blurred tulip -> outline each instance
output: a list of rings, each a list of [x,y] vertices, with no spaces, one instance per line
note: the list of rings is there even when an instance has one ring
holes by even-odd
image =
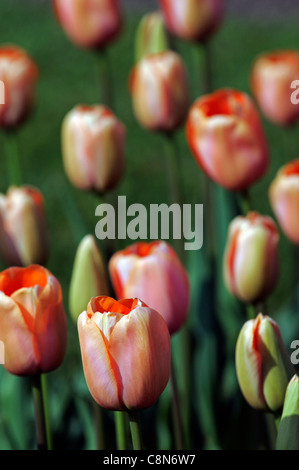
[[[126,131],[125,127],[114,115],[107,107],[98,105],[94,106],[82,106],[77,106],[68,113],[64,119],[62,126],[62,148],[63,160],[66,173],[69,179],[73,185],[82,190],[92,190],[96,192],[102,193],[111,189],[117,184],[123,175],[125,166],[125,149]]]
[[[299,159],[291,162],[282,167],[278,172],[269,189],[269,197],[272,209],[284,233],[290,240],[296,244],[299,244]]]
[[[225,8],[226,0],[160,0],[160,4],[168,29],[175,35],[183,39],[193,41],[204,41],[213,33],[217,30],[221,23],[225,12]]]
[[[136,64],[132,72],[130,82],[130,87],[135,115],[141,126],[152,131],[173,131],[183,123],[187,115],[189,103],[189,97],[187,73],[185,65],[179,55],[171,51],[165,51],[161,53],[148,55]]]
[[[67,327],[62,295],[62,290],[58,280],[45,268],[37,265],[33,265],[25,268],[12,267],[0,273],[0,339],[5,345],[5,362],[4,367],[12,374],[23,376],[30,376],[51,371],[59,367],[65,357],[67,338]]]
[[[100,296],[92,299],[87,308],[78,318],[78,330],[85,378],[90,392],[97,403],[104,408],[114,410],[135,410],[148,408],[155,403],[166,386],[170,375],[170,338],[167,326],[161,315],[138,299],[124,299],[117,302],[109,297]]]
[[[284,404],[281,419],[278,430],[276,446],[276,450],[299,450],[299,442],[298,438],[299,432],[299,377],[295,374],[289,382],[286,392]]]
[[[250,212],[247,217],[238,216],[230,223],[227,243],[225,251],[223,268],[225,284],[230,292],[241,300],[247,302],[255,303],[263,299],[271,293],[276,286],[279,272],[279,254],[278,250],[279,234],[275,223],[270,217],[261,215],[254,212]]]
[[[111,258],[109,264],[109,271],[114,289],[118,298],[138,297],[161,314],[165,320],[171,334],[177,332],[184,324],[187,318],[190,299],[190,289],[188,276],[186,271],[175,252],[169,244],[161,241],[147,243],[141,242],[133,245],[123,250],[116,252]]]
[[[278,51],[260,55],[254,62],[251,73],[251,86],[253,94],[259,106],[266,117],[271,121],[279,125],[290,125],[299,119],[299,106],[291,102],[291,86],[292,82],[299,79],[299,53],[294,51],[286,50],[288,51]]]
[[[236,348],[236,371],[240,387],[245,399],[253,408],[276,413],[281,411],[283,406],[286,389],[289,381],[294,373],[288,352],[283,342],[278,324],[270,317],[259,314],[256,319],[250,320],[243,325],[238,338]]]
[[[269,153],[266,139],[259,116],[252,101],[247,94],[232,89],[222,89],[198,99],[191,107],[188,118],[186,131],[188,144],[197,162],[208,176],[217,183],[229,190],[244,190],[259,180],[267,171],[269,164]]]
[[[70,312],[76,323],[78,318],[78,317],[86,308],[86,306],[92,297],[109,294],[108,280],[103,259],[94,237],[91,235],[86,235],[82,240],[78,246],[75,258],[70,285],[69,302],[70,300]]]
[[[143,16],[138,26],[137,31],[135,43],[135,57],[137,62],[147,55],[154,53],[158,53],[163,52],[169,49],[169,44],[168,35],[165,26],[163,18],[160,12],[152,12],[154,13],[149,13]]]
[[[49,252],[49,246],[47,226],[43,197],[40,191],[35,188],[28,186],[21,186],[19,187],[11,186],[5,195],[0,193],[0,250],[3,258],[8,265],[27,266],[31,264],[45,264],[48,258]]]
[[[28,117],[33,107],[34,102],[36,85],[38,77],[38,67],[32,58],[22,49],[10,44],[0,47],[0,79],[3,83],[4,87],[4,104],[0,104],[0,127],[7,129],[12,129],[23,123]]]
[[[71,41],[80,47],[94,49],[99,49],[104,47],[118,36],[122,27],[122,15],[119,0],[53,0],[54,11],[58,20],[64,31]]]

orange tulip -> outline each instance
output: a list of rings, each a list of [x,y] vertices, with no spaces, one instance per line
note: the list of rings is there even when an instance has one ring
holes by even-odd
[[[154,131],[172,131],[179,127],[184,121],[187,115],[189,103],[188,81],[186,68],[180,56],[176,53],[170,50],[162,52],[149,54],[139,61],[135,66],[132,72],[130,80],[130,89],[132,97],[134,113],[140,125],[149,130]]]
[[[22,49],[13,45],[5,45],[0,48],[0,79],[3,83],[4,87],[4,104],[0,104],[0,127],[7,129],[14,128],[24,122],[29,115],[33,107],[36,84],[38,76],[38,67],[32,58]]]
[[[82,190],[91,190],[101,193],[113,188],[119,181],[123,175],[125,166],[125,148],[126,132],[125,127],[114,115],[107,107],[98,105],[92,106],[86,106],[83,105],[74,107],[65,117],[62,126],[62,149],[64,168],[69,179],[73,185]]]
[[[244,190],[265,175],[269,165],[269,153],[266,139],[259,116],[252,101],[247,94],[232,89],[222,89],[198,99],[191,107],[188,118],[186,131],[188,144],[197,162],[208,176],[218,184],[230,190]]]
[[[299,158],[282,167],[278,172],[269,189],[269,197],[272,209],[278,221],[283,232],[290,240],[296,244],[299,244]]]
[[[15,187],[11,186],[6,195],[0,194],[0,250],[3,257],[8,265],[27,266],[31,264],[45,264],[48,258],[49,248],[47,225],[43,197],[39,190],[33,187],[25,186]]]
[[[213,33],[217,30],[221,23],[224,15],[226,2],[222,0],[160,0],[160,4],[167,27],[173,34],[183,39],[193,41],[201,41],[205,40]]]
[[[135,410],[148,408],[156,402],[168,383],[170,372],[170,338],[167,326],[161,315],[156,311],[148,307],[138,299],[125,299],[118,301],[106,296],[99,296],[91,299],[85,312],[81,313],[78,319],[78,328],[83,366],[86,382],[90,392],[97,403],[104,408],[112,410]]]
[[[46,268],[37,265],[33,265],[25,268],[17,267],[8,268],[0,274],[0,340],[4,343],[5,353],[5,362],[4,366],[10,373],[21,376],[30,376],[51,371],[59,367],[64,359],[67,340],[67,327],[61,287],[58,281]]]
[[[258,104],[265,116],[271,121],[279,125],[289,125],[295,122],[299,119],[299,106],[292,103],[291,97],[292,91],[291,86],[292,82],[299,79],[299,53],[295,51],[288,50],[284,51],[277,51],[260,55],[254,62],[251,73],[251,88]]]
[[[153,308],[160,312],[167,324],[171,334],[177,332],[184,324],[187,318],[190,299],[190,289],[188,276],[186,271],[175,252],[169,244],[161,241],[147,243],[137,243],[123,250],[116,252],[111,258],[109,264],[109,269],[112,282],[115,291],[118,298],[135,297],[140,298]]]
[[[117,37],[122,27],[122,17],[119,0],[53,0],[54,11],[59,22],[69,39],[80,47],[93,49],[96,48],[102,48]]]

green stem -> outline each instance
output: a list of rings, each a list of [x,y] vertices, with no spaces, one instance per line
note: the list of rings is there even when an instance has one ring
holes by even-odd
[[[97,450],[105,450],[104,427],[104,421],[103,410],[94,400],[94,416],[95,426],[96,444]]]
[[[49,450],[52,450],[52,437],[50,421],[49,408],[48,403],[49,405],[48,394],[48,386],[47,375],[42,373],[41,378],[41,383],[42,391],[44,399],[45,419],[46,423],[46,429],[48,446]]]
[[[35,412],[36,430],[37,440],[37,444],[38,450],[49,450],[49,447],[47,437],[46,419],[45,414],[45,409],[43,392],[42,388],[41,375],[37,373],[32,379],[32,389],[33,397]]]
[[[5,153],[7,169],[9,184],[12,185],[20,186],[23,180],[19,158],[19,151],[16,133],[13,131],[7,131],[4,136]]]
[[[97,81],[100,85],[100,94],[98,95],[100,99],[100,104],[105,105],[111,108],[113,107],[112,79],[112,76],[110,68],[109,58],[106,50],[102,49],[96,53],[97,69],[96,67],[97,77]]]
[[[248,190],[243,190],[245,191],[241,191],[238,193],[239,199],[240,209],[243,215],[246,216],[252,209],[252,204],[249,192]]]
[[[121,411],[117,411],[114,413],[115,419],[116,432],[117,450],[127,450],[127,429],[126,425],[127,423],[126,418],[126,414]]]
[[[131,434],[133,445],[133,449],[136,450],[142,450],[143,448],[142,436],[140,422],[140,417],[138,412],[136,411],[129,411],[128,413],[130,426]]]
[[[170,377],[171,381],[172,397],[172,406],[173,418],[175,438],[176,450],[185,450],[184,434],[182,418],[180,405],[181,401],[180,402],[179,392],[177,384],[175,371],[173,361],[171,364],[171,373]]]

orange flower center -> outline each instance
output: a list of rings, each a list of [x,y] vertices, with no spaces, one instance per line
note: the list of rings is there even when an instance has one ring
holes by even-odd
[[[92,299],[90,303],[92,311],[91,315],[96,312],[105,313],[109,312],[114,313],[119,313],[125,315],[129,314],[133,310],[140,304],[140,300],[136,298],[134,299],[124,299],[117,301],[110,297],[104,296],[100,296]],[[147,306],[143,303],[142,304],[143,306]]]
[[[16,291],[22,288],[29,288],[38,285],[45,287],[47,283],[48,278],[46,270],[42,267],[37,265],[27,267],[23,268],[19,267],[15,267],[9,268],[0,274],[0,289],[5,295],[10,296]]]
[[[292,162],[285,166],[285,168],[283,172],[286,176],[299,175],[299,159]]]

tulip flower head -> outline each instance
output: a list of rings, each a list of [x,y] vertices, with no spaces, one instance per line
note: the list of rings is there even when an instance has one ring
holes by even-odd
[[[142,300],[162,314],[172,335],[176,332],[183,326],[187,319],[190,300],[190,289],[188,276],[186,271],[175,252],[170,245],[162,241],[158,241],[147,243],[143,242],[137,243],[123,250],[116,252],[111,258],[109,264],[109,271],[114,289],[118,298],[138,297],[144,299]]]
[[[269,199],[274,213],[284,234],[295,244],[299,244],[299,159],[291,162],[282,167],[278,172],[269,189]]]
[[[6,194],[0,194],[0,247],[1,255],[8,265],[25,266],[33,264],[45,264],[48,258],[49,248],[47,225],[43,196],[39,190],[33,187],[27,186],[21,186],[19,187],[11,186]]]
[[[299,120],[299,106],[291,101],[291,86],[292,82],[299,79],[299,52],[288,50],[283,50],[260,55],[255,61],[252,68],[250,81],[253,94],[263,114],[272,122],[278,125],[287,126],[292,124]]]
[[[222,0],[160,0],[160,4],[166,24],[171,33],[183,39],[191,41],[205,41],[218,29],[222,22],[224,15],[226,2]]]
[[[124,126],[107,107],[99,105],[92,106],[80,105],[71,110],[64,118],[62,126],[62,151],[64,167],[67,175],[71,183],[79,189],[103,193],[115,187],[123,175],[125,167],[125,152],[126,130]]]
[[[4,104],[0,104],[0,127],[7,129],[13,129],[22,124],[29,116],[33,108],[35,97],[36,86],[39,72],[35,61],[22,49],[13,45],[3,45],[0,49],[0,79],[4,86]]]
[[[170,372],[170,338],[167,326],[161,315],[138,299],[124,299],[117,301],[109,297],[101,296],[91,299],[87,308],[78,318],[78,329],[84,373],[87,385],[92,396],[99,405],[106,409],[123,411],[144,409],[154,405],[168,383]]]
[[[277,283],[279,271],[279,255],[278,251],[279,235],[276,225],[272,218],[268,216],[263,216],[255,212],[251,212],[246,216],[238,216],[230,223],[227,242],[225,251],[223,268],[225,283],[230,293],[243,301],[255,303],[266,298],[274,289]]]
[[[130,88],[135,116],[141,126],[148,130],[170,132],[178,128],[184,121],[187,115],[189,104],[189,98],[188,81],[186,68],[180,56],[174,52],[169,50],[160,53],[150,54],[144,57],[136,64],[131,74],[130,83]]]
[[[150,54],[155,53],[159,53],[169,49],[169,41],[162,14],[158,11],[155,12],[147,13],[142,18],[138,26],[136,34],[135,45],[135,55],[136,61],[140,60],[144,57]]]
[[[90,49],[100,49],[106,46],[117,37],[121,30],[123,20],[119,0],[53,0],[54,11],[58,21],[69,39],[75,44],[80,47]]]
[[[269,412],[277,413],[282,409],[284,401],[286,389],[289,382],[294,373],[288,352],[284,344],[278,324],[270,317],[259,314],[256,319],[250,320],[245,323],[242,328],[239,335],[236,346],[236,370],[239,383],[242,392],[245,399],[253,408]]]
[[[31,376],[36,374],[49,372],[59,367],[65,357],[67,338],[67,328],[66,317],[63,304],[62,290],[59,281],[46,268],[36,265],[26,267],[12,267],[0,273],[0,339],[3,343],[5,348],[5,362],[4,366],[10,373],[21,376]]]
[[[298,375],[294,375],[290,381],[287,387],[281,419],[278,430],[277,437],[276,446],[276,450],[299,450],[298,433],[299,435],[299,379]]]
[[[268,146],[258,113],[252,101],[248,95],[242,92],[230,89],[222,89],[211,94],[200,97],[191,107],[187,121],[186,134],[188,144],[195,159],[206,174],[219,185],[229,190],[244,190],[252,185],[265,175],[269,165],[269,155]]]

